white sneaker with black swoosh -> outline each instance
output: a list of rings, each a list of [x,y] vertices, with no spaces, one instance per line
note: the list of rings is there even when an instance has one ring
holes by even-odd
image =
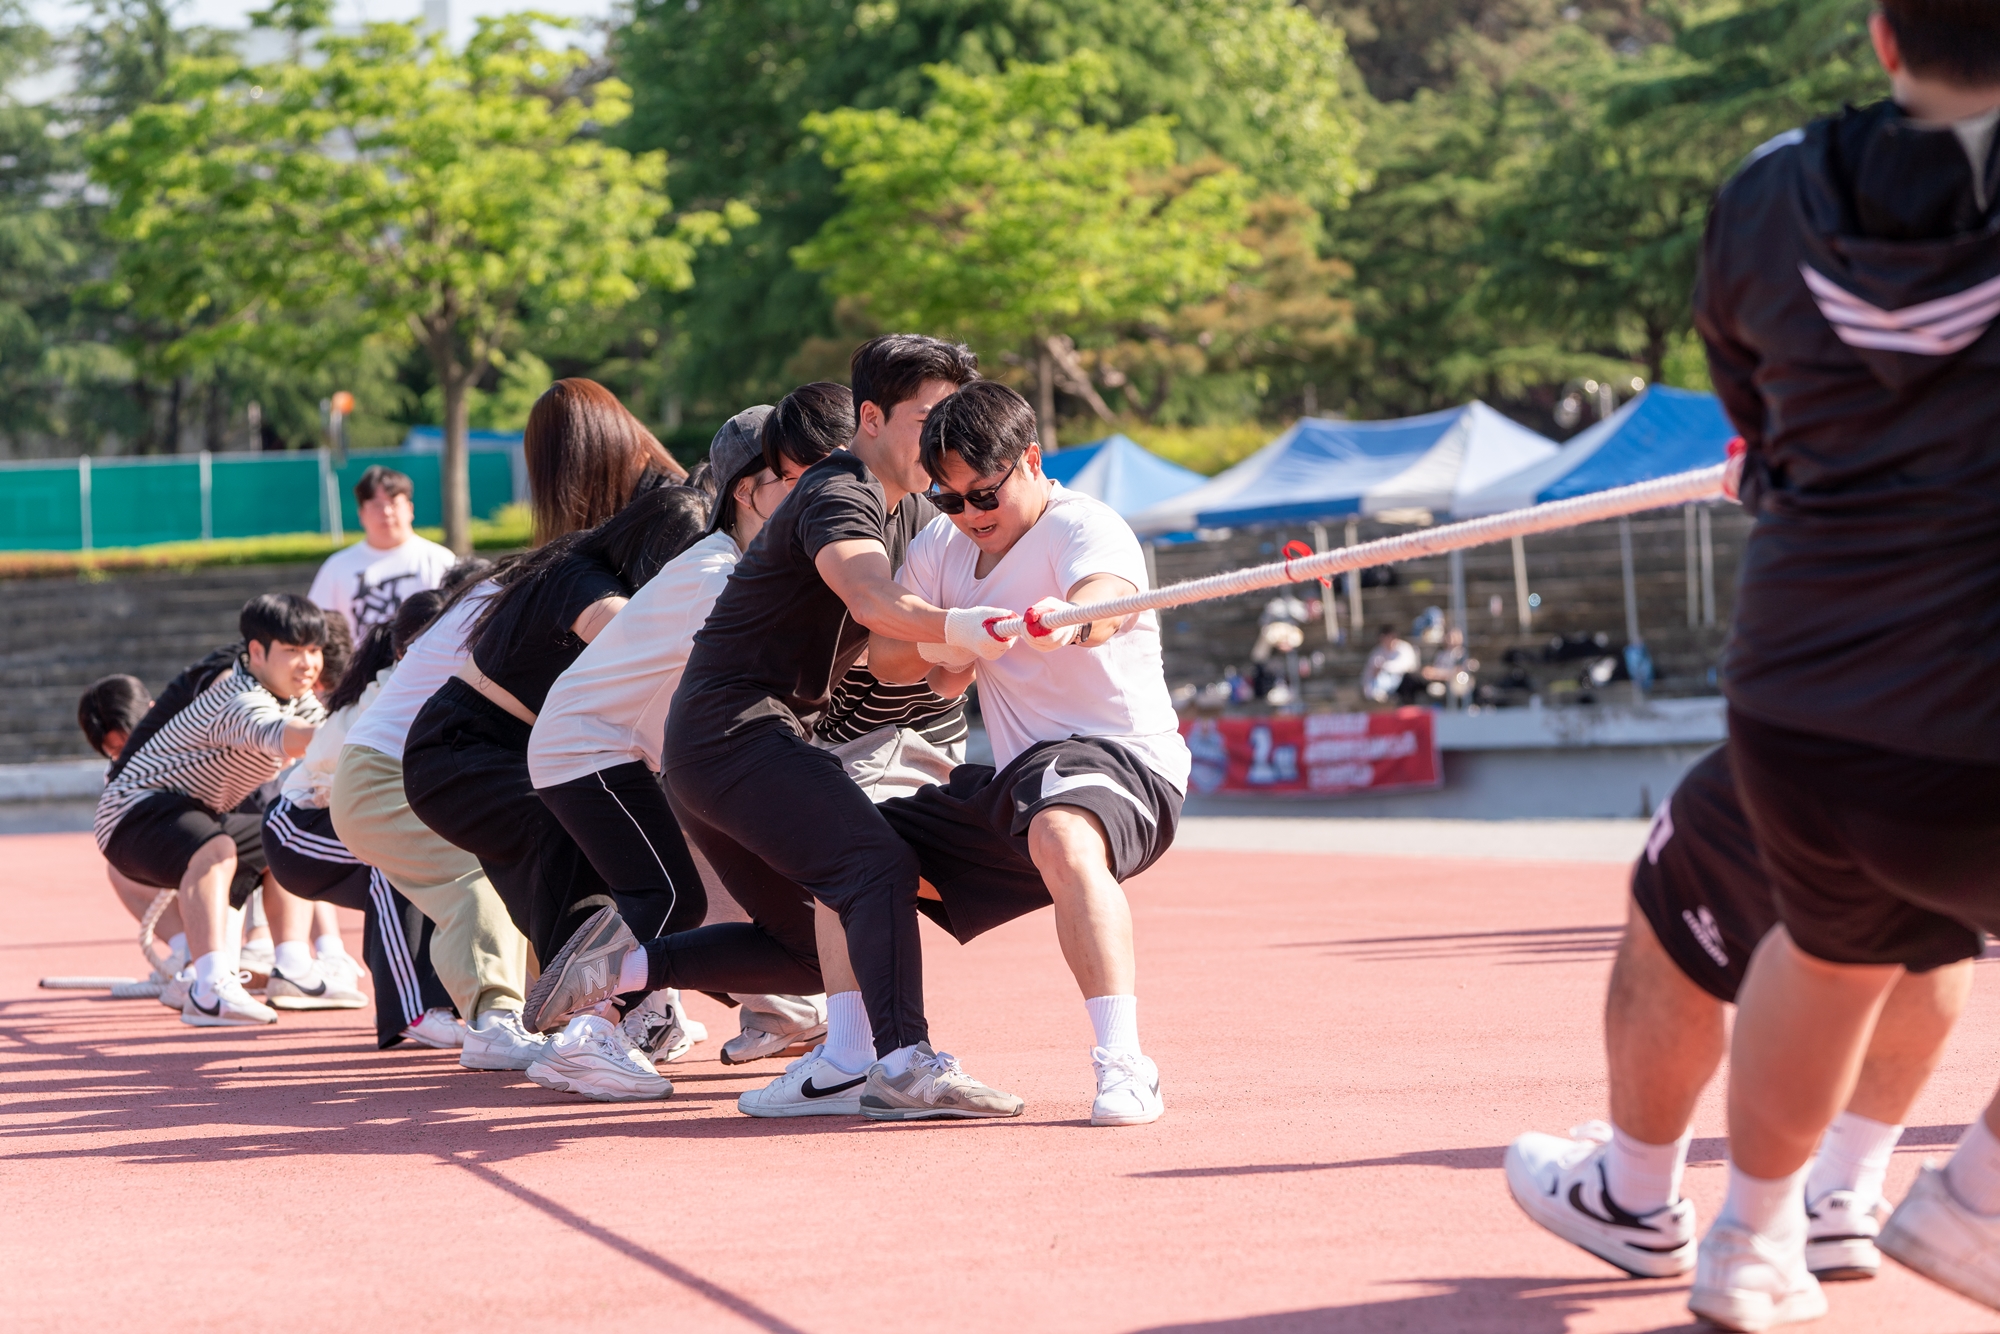
[[[250,997],[238,976],[226,974],[216,979],[211,1000],[204,1003],[200,997],[201,988],[198,983],[188,987],[181,1015],[182,1022],[190,1026],[219,1027],[262,1025],[276,1023],[277,1011]]]
[[[739,1111],[754,1117],[861,1116],[861,1093],[867,1081],[866,1073],[850,1074],[825,1058],[823,1044],[787,1065],[784,1073],[766,1086],[743,1093],[738,1100]]]
[[[1637,1216],[1617,1204],[1607,1191],[1603,1165],[1612,1129],[1601,1121],[1574,1128],[1567,1137],[1532,1132],[1519,1137],[1507,1148],[1504,1163],[1510,1193],[1525,1213],[1545,1229],[1636,1277],[1661,1278],[1682,1274],[1695,1265],[1695,1210],[1686,1198]]]
[[[1097,1080],[1097,1093],[1092,1107],[1091,1124],[1095,1126],[1125,1126],[1145,1124],[1158,1120],[1164,1111],[1158,1068],[1152,1060],[1138,1053],[1114,1053],[1102,1047],[1093,1047],[1091,1054]]]

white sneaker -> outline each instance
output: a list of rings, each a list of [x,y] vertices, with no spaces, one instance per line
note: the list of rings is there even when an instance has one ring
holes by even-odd
[[[1097,1093],[1092,1107],[1091,1122],[1092,1126],[1124,1126],[1145,1124],[1158,1120],[1164,1109],[1157,1066],[1152,1060],[1138,1053],[1113,1053],[1101,1047],[1092,1047],[1091,1055],[1097,1082]]]
[[[687,1013],[684,1007],[679,1007],[679,1013],[683,1031],[690,1045],[698,1045],[709,1040],[709,1033],[705,1024]]]
[[[1510,1192],[1521,1209],[1543,1228],[1634,1276],[1652,1278],[1681,1275],[1695,1264],[1695,1216],[1692,1204],[1684,1199],[1641,1215],[1631,1214],[1609,1197],[1603,1166],[1612,1128],[1600,1121],[1573,1128],[1567,1137],[1538,1133],[1523,1134],[1511,1143],[1503,1159]]]
[[[320,963],[314,960],[302,976],[293,977],[280,971],[274,964],[266,982],[265,992],[267,1004],[277,1009],[302,1010],[358,1009],[367,1004],[367,998],[359,990],[338,988],[325,974]]]
[[[738,1111],[757,1118],[777,1118],[815,1116],[861,1116],[861,1098],[868,1074],[851,1074],[825,1059],[823,1044],[787,1065],[783,1074],[767,1085],[739,1095]]]
[[[366,969],[355,959],[344,952],[329,954],[319,954],[314,961],[330,986],[337,990],[358,993],[360,979],[367,974]]]
[[[1904,1200],[1894,1210],[1879,1236],[1879,1249],[1915,1271],[1964,1296],[2000,1310],[2000,1216],[1978,1214],[1961,1203],[1951,1190],[1945,1170],[1925,1163]]]
[[[459,1049],[465,1045],[466,1027],[448,1008],[427,1009],[420,1018],[402,1031],[403,1037],[424,1047],[435,1049]]]
[[[807,996],[735,995],[740,1004],[740,1033],[724,1043],[719,1056],[724,1065],[743,1064],[776,1057],[795,1050],[799,1055],[822,1040],[827,1032],[825,995]]]
[[[656,1063],[671,1063],[684,1057],[695,1043],[687,1031],[688,1021],[681,1006],[679,990],[668,988],[649,993],[619,1023],[628,1043]]]
[[[269,976],[275,964],[275,946],[272,938],[266,936],[244,941],[240,949],[238,963],[239,969],[250,974],[250,985],[256,985]]]
[[[236,975],[225,975],[218,978],[214,986],[214,1000],[205,1006],[199,998],[199,987],[190,983],[181,1013],[181,1021],[189,1026],[222,1027],[272,1024],[277,1020],[276,1010],[251,998]]]
[[[580,1014],[572,1018],[566,1027],[545,1045],[541,1056],[526,1069],[527,1077],[536,1084],[557,1091],[576,1093],[597,1101],[620,1102],[663,1099],[673,1092],[673,1084],[657,1072],[647,1054],[632,1045],[617,1024],[593,1014]]]
[[[460,1064],[467,1069],[502,1071],[524,1071],[542,1055],[548,1040],[544,1035],[528,1033],[522,1023],[520,1010],[494,1009],[485,1012],[466,1030]]]
[[[177,972],[163,985],[158,997],[162,1005],[178,1013],[185,1007],[188,991],[193,982],[194,972],[192,965],[187,965]]]
[[[1826,1315],[1827,1303],[1819,1284],[1805,1265],[1803,1244],[1787,1253],[1770,1240],[1730,1223],[1716,1222],[1701,1242],[1688,1307],[1693,1313],[1726,1330],[1757,1332],[1779,1325],[1814,1320]]]
[[[1807,1268],[1822,1281],[1870,1280],[1879,1272],[1881,1256],[1876,1242],[1888,1211],[1886,1203],[1878,1198],[1870,1202],[1852,1191],[1834,1190],[1806,1203],[1808,1226],[1805,1254]]]

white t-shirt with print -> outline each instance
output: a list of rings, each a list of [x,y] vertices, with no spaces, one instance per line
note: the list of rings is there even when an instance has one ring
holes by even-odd
[[[732,537],[717,531],[686,549],[644,585],[555,682],[534,725],[527,754],[532,785],[544,789],[638,759],[656,773],[661,770],[664,727],[671,702],[685,668],[693,641],[741,556]]]
[[[372,626],[393,620],[403,600],[417,592],[436,588],[457,559],[448,548],[414,534],[393,549],[377,549],[364,541],[337,552],[324,561],[311,586],[308,598],[324,610],[345,615],[357,643]]]
[[[425,704],[471,657],[464,645],[466,633],[485,600],[498,588],[489,580],[469,592],[445,612],[412,643],[366,713],[348,730],[345,745],[368,747],[398,760],[404,755],[408,732]]]
[[[1129,628],[1102,645],[1065,647],[1044,653],[1019,642],[999,659],[977,664],[980,708],[999,769],[1039,742],[1086,736],[1124,745],[1178,790],[1185,791],[1191,764],[1164,676],[1157,614],[1147,611]],[[945,517],[938,517],[912,541],[898,582],[940,607],[1000,606],[1020,611],[1047,597],[1063,597],[1084,578],[1100,574],[1119,576],[1141,591],[1149,588],[1142,549],[1127,522],[1102,502],[1052,483],[1052,496],[1043,515],[983,580],[974,576],[980,550]]]

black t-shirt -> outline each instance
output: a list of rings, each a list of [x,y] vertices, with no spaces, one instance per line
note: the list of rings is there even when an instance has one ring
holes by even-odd
[[[539,714],[556,679],[576,660],[586,645],[570,628],[585,610],[605,597],[628,597],[632,591],[612,569],[593,557],[571,556],[543,573],[530,588],[500,595],[506,598],[484,630],[472,659],[481,672],[514,695],[528,709]]]
[[[825,546],[844,540],[877,540],[886,546],[892,569],[901,564],[911,539],[936,515],[935,507],[918,495],[907,496],[891,515],[882,486],[856,456],[842,449],[807,470],[738,563],[695,641],[669,716],[670,754],[717,741],[766,718],[778,717],[803,735],[827,704],[832,686],[863,653],[869,634],[817,572],[815,558]]]

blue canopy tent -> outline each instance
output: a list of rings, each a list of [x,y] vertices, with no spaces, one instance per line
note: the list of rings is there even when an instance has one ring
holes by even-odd
[[[1432,514],[1451,512],[1462,497],[1556,454],[1555,444],[1476,401],[1458,408],[1391,421],[1356,422],[1305,418],[1254,455],[1200,487],[1131,517],[1134,529],[1145,536],[1238,525],[1423,511]]]
[[[1595,492],[1723,462],[1728,441],[1737,434],[1714,395],[1652,385],[1607,418],[1573,437],[1556,455],[1500,479],[1464,498],[1452,511],[1455,517],[1474,517]]]
[[[1105,439],[1043,455],[1044,473],[1070,489],[1095,497],[1126,517],[1204,485],[1206,477],[1154,455],[1123,434],[1115,434]]]

